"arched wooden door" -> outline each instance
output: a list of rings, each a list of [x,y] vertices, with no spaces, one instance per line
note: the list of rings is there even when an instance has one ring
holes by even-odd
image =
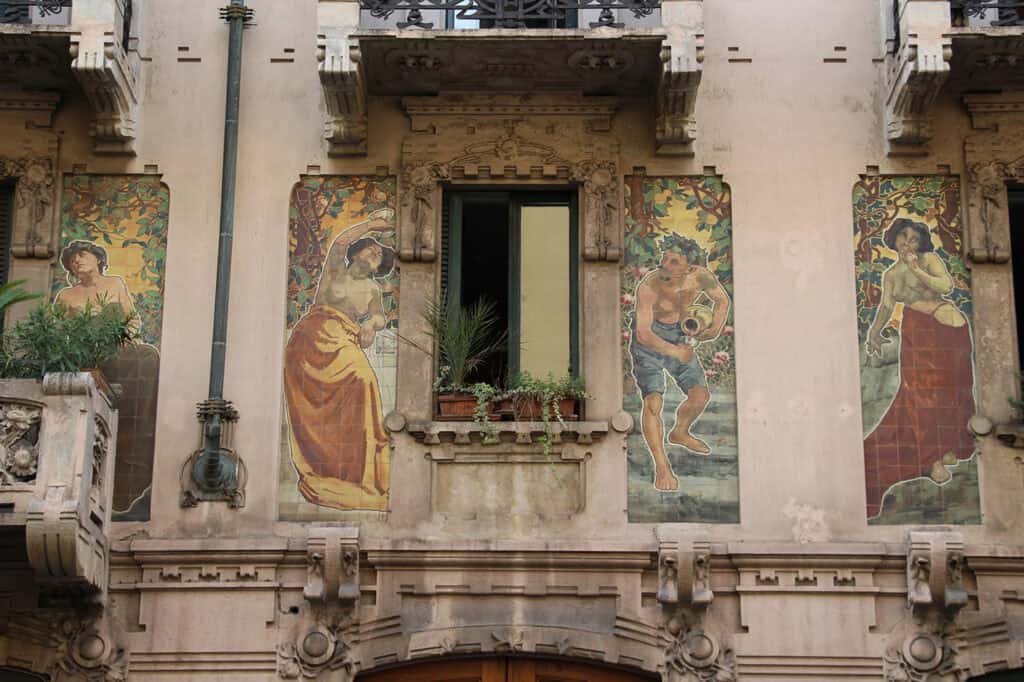
[[[358,676],[357,682],[650,682],[650,678],[616,669],[583,664],[545,659],[515,658],[480,658],[430,662],[399,667]]]

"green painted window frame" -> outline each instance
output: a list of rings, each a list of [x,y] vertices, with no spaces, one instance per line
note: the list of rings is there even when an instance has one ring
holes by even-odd
[[[520,273],[521,256],[520,243],[521,207],[526,206],[567,206],[569,210],[569,302],[570,374],[580,376],[579,304],[579,277],[580,269],[578,189],[560,186],[549,188],[499,189],[475,189],[455,188],[445,189],[444,198],[446,217],[443,227],[441,289],[453,304],[461,305],[461,270],[452,264],[461,263],[464,227],[463,210],[466,204],[507,204],[509,211],[509,304],[508,359],[509,371],[512,375],[520,370],[520,330],[521,312],[519,304],[521,290]]]

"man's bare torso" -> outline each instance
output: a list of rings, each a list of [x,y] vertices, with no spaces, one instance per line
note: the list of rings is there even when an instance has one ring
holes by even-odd
[[[653,272],[641,286],[649,287],[655,296],[654,311],[655,320],[664,324],[678,324],[685,314],[688,307],[693,304],[697,297],[714,282],[713,276],[704,268],[695,266],[689,272],[677,279],[669,278],[659,271]]]

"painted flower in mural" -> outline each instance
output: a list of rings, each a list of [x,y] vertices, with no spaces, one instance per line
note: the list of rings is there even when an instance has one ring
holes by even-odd
[[[723,329],[723,334],[726,336],[732,336],[734,332],[734,330],[732,326],[731,326],[726,325]]]
[[[731,357],[729,353],[724,351],[719,351],[714,354],[712,361],[713,365],[720,365],[727,364],[730,360]]]
[[[635,297],[630,294],[623,294],[621,298],[621,303],[624,305],[633,305],[635,302]]]

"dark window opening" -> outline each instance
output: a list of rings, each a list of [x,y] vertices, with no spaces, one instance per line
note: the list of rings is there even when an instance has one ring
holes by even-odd
[[[1013,282],[1018,346],[1019,367],[1024,371],[1024,187],[1010,188],[1008,195],[1009,217],[1011,238]]]
[[[575,195],[565,191],[496,192],[492,191],[458,191],[447,193],[443,220],[441,288],[445,299],[466,309],[482,299],[493,303],[500,329],[507,332],[507,344],[502,351],[493,355],[469,380],[504,386],[511,375],[524,370],[538,376],[578,374],[578,307],[576,212]]]
[[[470,200],[463,204],[462,213],[463,224],[460,267],[461,275],[459,298],[462,306],[469,307],[482,299],[494,303],[499,329],[508,329],[510,324],[509,293],[509,210],[507,202],[495,203],[477,203]],[[508,348],[488,359],[479,373],[481,380],[495,382],[506,374],[508,366]]]
[[[15,189],[14,183],[0,183],[0,285],[4,285],[9,281],[10,271],[10,250],[12,239],[15,203],[14,193]],[[0,312],[0,328],[2,328],[4,320]]]

